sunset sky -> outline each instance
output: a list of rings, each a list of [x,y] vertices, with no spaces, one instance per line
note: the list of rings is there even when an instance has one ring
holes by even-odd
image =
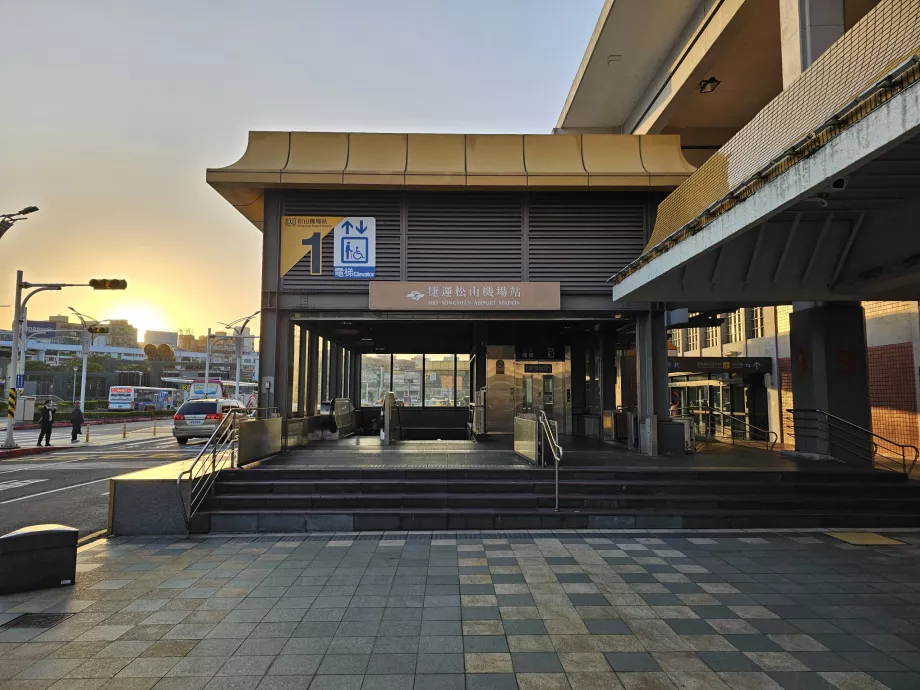
[[[197,333],[255,311],[259,307],[260,233],[204,183],[205,169],[229,164],[240,158],[249,129],[280,130],[466,132],[549,132],[554,125],[604,0],[275,0],[2,0],[4,32],[0,69],[0,214],[34,204],[42,209],[0,239],[0,305],[12,303],[16,268],[31,282],[84,282],[93,277],[127,278],[127,292],[94,292],[85,287],[39,295],[30,302],[30,318],[43,319],[72,307],[101,319],[128,318],[139,330],[193,328]],[[0,323],[8,328],[13,310],[0,308]]]

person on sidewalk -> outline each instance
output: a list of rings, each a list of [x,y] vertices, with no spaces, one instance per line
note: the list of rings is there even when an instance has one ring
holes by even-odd
[[[44,438],[46,448],[51,446],[50,440],[53,423],[53,411],[50,400],[46,400],[40,412],[40,434],[38,440],[37,446],[41,446]]]
[[[77,443],[79,434],[81,433],[81,427],[84,422],[84,415],[81,409],[81,402],[77,401],[74,405],[70,419],[72,427],[72,434],[71,443]]]

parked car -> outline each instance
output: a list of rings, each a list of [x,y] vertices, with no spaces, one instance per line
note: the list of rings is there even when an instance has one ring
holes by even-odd
[[[225,414],[236,409],[241,410],[245,409],[241,403],[234,399],[195,399],[182,404],[174,416],[173,434],[179,445],[185,445],[191,438],[210,438],[221,422]]]

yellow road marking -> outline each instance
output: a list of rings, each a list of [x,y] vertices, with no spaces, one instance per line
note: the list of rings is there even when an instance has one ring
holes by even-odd
[[[903,545],[903,542],[892,539],[876,533],[868,532],[828,532],[827,535],[833,537],[850,544],[859,545]]]

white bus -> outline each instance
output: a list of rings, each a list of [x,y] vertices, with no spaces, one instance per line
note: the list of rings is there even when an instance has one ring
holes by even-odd
[[[146,410],[157,410],[174,409],[175,405],[174,395],[175,391],[170,388],[161,388],[134,386],[112,386],[109,393],[108,406],[109,411]]]
[[[177,404],[185,401],[204,398],[226,398],[235,399],[248,408],[256,408],[258,403],[258,384],[254,382],[241,382],[239,392],[236,391],[235,381],[214,378],[209,380],[206,386],[203,378],[190,379],[169,377],[161,380],[164,384],[177,386],[174,391],[177,395],[176,400]]]

